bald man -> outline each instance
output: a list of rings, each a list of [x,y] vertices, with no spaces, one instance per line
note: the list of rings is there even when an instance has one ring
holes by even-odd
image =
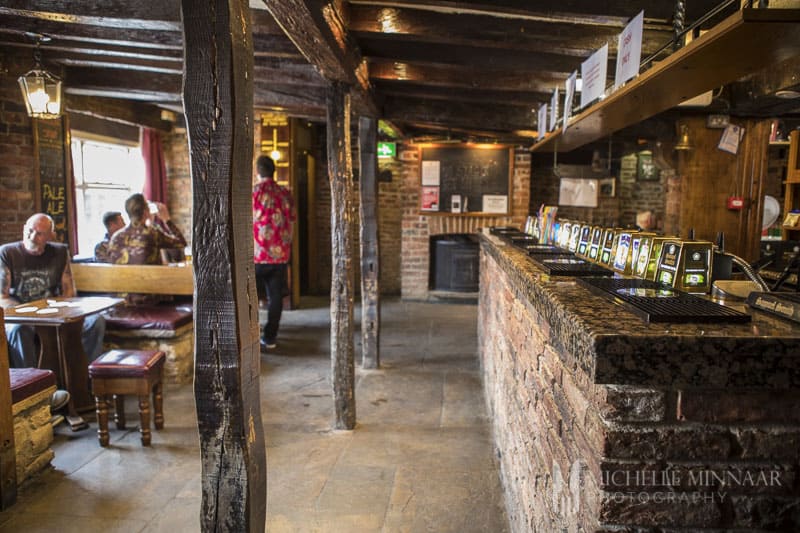
[[[70,268],[69,252],[66,245],[52,242],[55,236],[53,219],[46,214],[38,213],[31,216],[23,227],[23,240],[0,246],[0,307],[7,308],[39,299],[57,296],[70,297],[75,296],[75,289]],[[19,325],[5,325],[11,368],[37,367],[38,357],[35,342],[35,333],[31,327]],[[102,342],[105,329],[105,320],[100,314],[87,316],[84,322],[82,339],[84,348],[90,361],[98,357],[102,350]]]

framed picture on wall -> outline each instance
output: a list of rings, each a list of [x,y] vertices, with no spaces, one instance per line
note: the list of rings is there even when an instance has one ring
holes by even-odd
[[[646,150],[638,153],[637,175],[639,180],[644,181],[654,181],[659,179],[659,173],[658,169],[653,161],[652,151]]]

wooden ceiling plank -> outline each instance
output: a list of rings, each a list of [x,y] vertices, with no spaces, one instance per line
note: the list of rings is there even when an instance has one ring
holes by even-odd
[[[407,96],[413,98],[441,100],[450,100],[464,102],[485,103],[489,102],[504,103],[522,106],[538,107],[542,103],[549,102],[552,93],[546,92],[487,90],[466,88],[459,91],[454,91],[448,87],[431,86],[392,80],[377,80],[375,84],[376,91],[380,94],[388,96]]]
[[[669,2],[649,2],[644,6],[634,5],[628,0],[563,0],[558,2],[557,7],[548,9],[548,5],[528,0],[495,0],[491,2],[484,0],[461,0],[457,1],[435,0],[350,0],[350,4],[357,6],[367,6],[387,8],[411,8],[436,12],[443,12],[463,15],[473,13],[484,13],[504,18],[525,17],[539,17],[543,19],[555,21],[566,18],[570,18],[590,21],[612,23],[620,19],[625,20],[634,16],[644,7],[647,18],[669,21],[673,18],[674,4]],[[695,0],[687,2],[686,11],[687,20],[695,20],[718,4],[720,0]]]
[[[117,46],[121,48],[128,47],[165,50],[183,50],[181,35],[179,31],[147,30],[116,28],[109,28],[73,23],[65,23],[56,21],[31,19],[25,17],[4,15],[0,14],[0,32],[9,40],[13,34],[19,41],[31,43],[31,39],[24,36],[24,31],[43,34],[51,37],[54,43],[61,41],[98,44]]]
[[[585,56],[607,43],[611,54],[615,54],[617,37],[624,26],[575,25],[564,23],[549,23],[500,19],[488,16],[457,16],[403,9],[385,9],[362,6],[353,6],[350,11],[349,30],[359,38],[368,36],[374,39],[413,40],[420,42],[540,52],[546,50],[551,53],[573,56]],[[642,51],[646,54],[654,52],[671,38],[672,27],[645,27]]]
[[[70,2],[70,7],[80,14],[60,11],[39,11],[31,8],[30,3],[26,0],[10,0],[10,4],[25,4],[26,8],[16,8],[6,5],[0,7],[0,15],[9,15],[29,18],[34,20],[49,21],[70,24],[80,24],[110,28],[180,31],[181,26],[179,20],[160,20],[156,18],[112,17],[102,15],[86,15],[87,11],[93,12],[96,10],[79,11]],[[105,15],[112,11],[103,3],[93,3],[105,8]],[[169,5],[168,1],[154,4]],[[132,5],[140,5],[136,2],[131,2]]]

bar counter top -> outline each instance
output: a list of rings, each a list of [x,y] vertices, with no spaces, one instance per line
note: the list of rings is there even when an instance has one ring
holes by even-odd
[[[678,386],[800,388],[800,325],[749,308],[742,300],[728,306],[752,315],[752,322],[744,324],[707,324],[647,323],[621,306],[594,294],[576,282],[576,278],[548,275],[534,264],[523,252],[484,230],[481,236],[481,247],[508,276],[516,298],[526,299],[548,324],[549,342],[571,354],[576,362],[595,384],[607,384],[671,387]]]

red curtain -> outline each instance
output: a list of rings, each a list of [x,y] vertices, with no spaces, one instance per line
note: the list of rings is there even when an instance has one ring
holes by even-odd
[[[167,203],[167,187],[165,162],[160,137],[157,131],[147,128],[141,128],[141,148],[145,165],[145,180],[143,194],[148,200],[156,202]]]

